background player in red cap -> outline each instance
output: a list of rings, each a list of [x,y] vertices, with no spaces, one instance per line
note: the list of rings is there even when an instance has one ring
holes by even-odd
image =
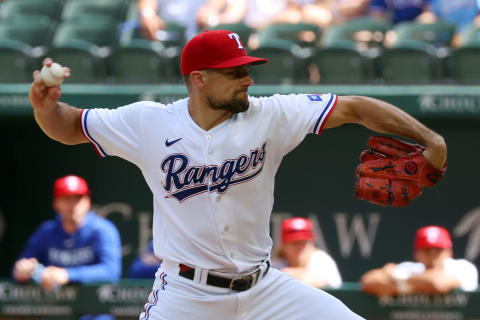
[[[461,289],[465,291],[475,291],[478,285],[478,271],[472,263],[464,259],[453,259],[452,242],[449,232],[445,228],[438,226],[424,226],[417,231],[414,242],[414,258],[416,262],[404,262],[399,264],[389,263],[382,268],[372,270],[363,275],[361,280],[362,288],[365,292],[377,295],[392,295],[416,293],[437,294],[445,293],[455,289]]]
[[[281,243],[276,253],[272,258],[272,266],[278,269],[305,283],[318,288],[330,287],[331,288],[339,288],[342,284],[342,280],[339,271],[335,262],[329,254],[315,247],[315,237],[312,222],[306,218],[294,217],[283,221],[281,228]]]
[[[189,41],[182,51],[181,69],[188,91],[188,98],[178,100],[166,105],[149,101],[142,101],[114,109],[81,109],[59,102],[61,87],[46,87],[37,69],[30,92],[35,118],[42,130],[51,138],[69,145],[91,142],[100,156],[119,156],[139,167],[153,194],[154,202],[153,231],[154,253],[162,262],[141,319],[180,319],[184,320],[219,319],[267,320],[300,319],[356,320],[361,318],[333,296],[305,284],[270,266],[269,259],[273,241],[269,234],[270,217],[273,207],[275,175],[285,155],[297,147],[308,134],[320,135],[324,128],[337,127],[345,123],[358,123],[374,131],[407,137],[426,146],[423,155],[430,164],[439,170],[444,168],[447,153],[445,139],[403,111],[385,102],[367,97],[339,97],[333,93],[292,94],[258,98],[247,95],[249,88],[254,83],[248,72],[249,65],[267,63],[266,59],[248,56],[238,35],[228,30],[214,30],[200,33]],[[44,65],[52,64],[52,59],[45,59]]]
[[[73,175],[69,175],[58,179],[54,182],[53,195],[53,207],[57,214],[56,219],[44,222],[29,239],[26,246],[14,266],[13,273],[14,278],[20,282],[26,282],[32,280],[39,282],[44,289],[51,290],[70,282],[116,282],[121,275],[121,246],[119,234],[114,224],[90,211],[91,204],[89,187],[83,178]]]

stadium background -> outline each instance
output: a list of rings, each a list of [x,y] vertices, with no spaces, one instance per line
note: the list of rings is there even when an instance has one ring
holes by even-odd
[[[437,38],[422,39],[427,45],[412,42],[397,50],[383,49],[376,40],[363,42],[361,46],[346,45],[345,39],[335,45],[297,42],[294,46],[282,40],[265,44],[263,51],[256,54],[273,58],[271,68],[252,72],[259,85],[252,87],[251,94],[257,96],[292,92],[358,94],[381,98],[401,107],[444,136],[449,147],[448,170],[444,180],[434,189],[428,189],[407,208],[382,208],[353,199],[354,170],[371,131],[352,125],[325,131],[321,137],[307,137],[302,145],[286,157],[276,178],[275,205],[272,220],[272,236],[277,240],[280,220],[289,215],[307,216],[314,219],[319,245],[327,249],[337,262],[345,282],[356,282],[362,273],[390,261],[411,260],[413,234],[417,228],[426,224],[440,224],[453,232],[455,257],[467,257],[480,267],[480,199],[477,186],[480,176],[478,168],[480,132],[477,125],[480,118],[480,77],[479,49],[453,49],[445,46],[445,28]],[[59,176],[72,173],[84,176],[90,184],[96,209],[115,223],[120,230],[124,249],[124,274],[132,260],[147,244],[151,236],[152,197],[138,169],[125,161],[115,158],[99,159],[90,145],[70,147],[62,145],[47,138],[36,125],[28,100],[28,84],[33,69],[39,67],[42,57],[50,53],[58,54],[59,62],[71,67],[73,76],[64,85],[63,101],[81,107],[115,107],[140,100],[167,102],[186,96],[177,68],[180,43],[174,42],[179,31],[172,27],[169,50],[138,40],[134,32],[115,38],[120,44],[102,43],[113,38],[100,37],[96,47],[81,41],[52,42],[61,28],[62,19],[53,23],[47,46],[7,41],[8,35],[16,34],[3,31],[19,17],[5,14],[0,5],[0,66],[0,132],[2,143],[0,194],[0,277],[8,279],[13,262],[31,233],[43,221],[54,216],[51,206],[52,183]],[[317,49],[322,52],[327,62],[319,78],[308,74],[308,65]],[[116,51],[132,58],[131,63],[116,63],[111,58]],[[123,22],[133,16],[131,1],[124,1]],[[329,77],[328,64],[335,66],[340,77]],[[139,77],[128,77],[129,71],[138,72]],[[352,33],[341,33],[346,37],[353,37]],[[122,23],[122,27],[128,29],[129,23]]]

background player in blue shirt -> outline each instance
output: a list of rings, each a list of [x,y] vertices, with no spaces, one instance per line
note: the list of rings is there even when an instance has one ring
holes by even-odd
[[[149,243],[148,248],[141,254],[136,258],[130,267],[128,273],[128,278],[144,278],[153,279],[155,278],[155,274],[161,264],[161,260],[157,258],[154,254],[153,243],[152,239]]]
[[[14,265],[13,276],[18,282],[26,282],[32,279],[40,283],[44,289],[50,290],[71,282],[87,283],[92,282],[115,282],[121,277],[121,243],[119,233],[114,224],[90,211],[91,204],[90,193],[87,183],[83,178],[71,175],[57,179],[54,184],[53,198],[53,206],[57,214],[55,219],[44,222],[34,233],[30,238],[19,259]]]

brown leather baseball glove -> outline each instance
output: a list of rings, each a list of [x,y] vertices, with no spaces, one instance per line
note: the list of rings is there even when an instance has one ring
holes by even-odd
[[[360,158],[361,164],[357,165],[356,176],[355,197],[364,200],[383,206],[387,206],[400,207],[408,205],[411,201],[421,194],[423,187],[428,186],[432,187],[442,178],[446,170],[446,165],[442,171],[429,164],[423,155],[425,147],[418,145],[405,142],[397,139],[381,136],[371,136],[368,141],[369,150],[365,150],[361,153]]]

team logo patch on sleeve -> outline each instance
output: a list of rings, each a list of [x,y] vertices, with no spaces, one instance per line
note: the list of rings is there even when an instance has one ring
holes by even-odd
[[[306,95],[310,101],[318,102],[323,101],[322,97],[321,96],[323,95],[319,94],[309,94],[307,95]]]

